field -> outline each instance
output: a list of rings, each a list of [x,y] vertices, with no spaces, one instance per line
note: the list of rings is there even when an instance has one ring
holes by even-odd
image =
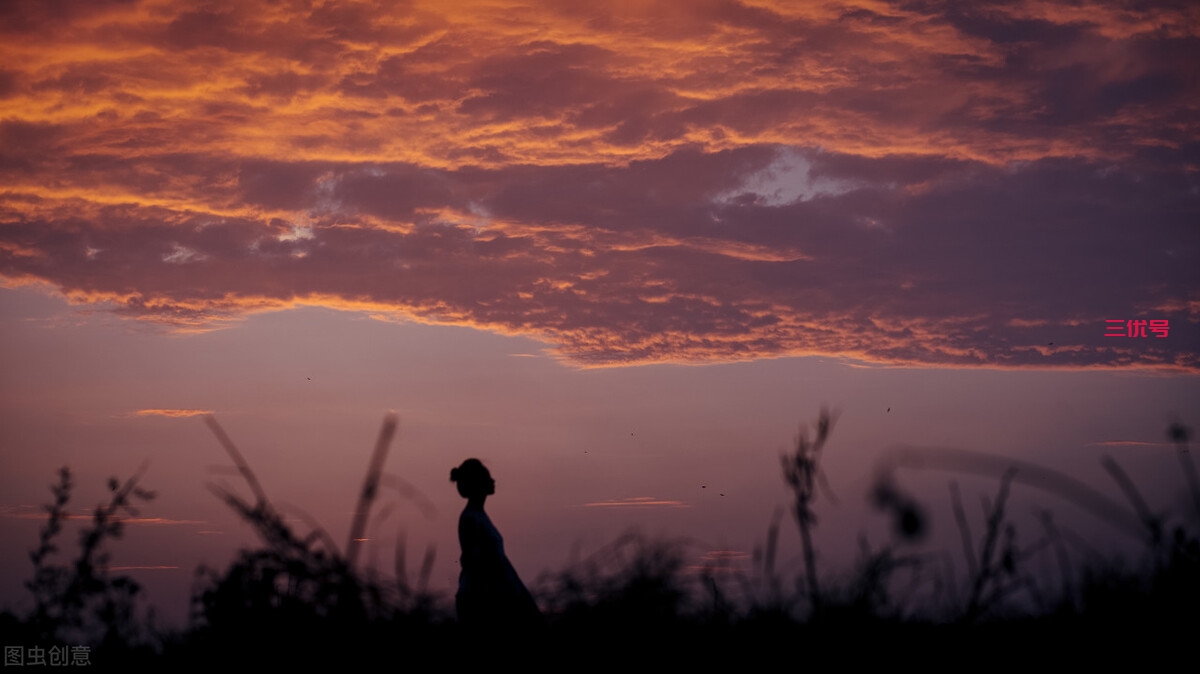
[[[1197,513],[1153,514],[1131,479],[1113,459],[1103,459],[1119,498],[1114,499],[1041,466],[949,450],[909,448],[881,467],[870,498],[893,522],[893,540],[882,546],[863,545],[854,569],[820,569],[811,543],[824,482],[820,460],[837,418],[823,409],[810,435],[803,430],[781,461],[783,479],[793,497],[791,518],[803,545],[803,572],[793,579],[774,570],[783,519],[770,521],[752,573],[727,573],[718,565],[697,571],[685,565],[686,542],[627,535],[574,566],[540,577],[531,587],[544,614],[542,624],[520,629],[462,626],[455,621],[453,599],[428,591],[429,558],[411,570],[400,548],[391,577],[359,569],[357,541],[369,517],[397,421],[386,418],[359,498],[350,541],[341,547],[322,531],[297,532],[280,516],[236,446],[213,418],[207,421],[254,496],[248,500],[226,490],[213,491],[259,534],[261,546],[245,550],[225,569],[197,569],[191,623],[183,630],[160,632],[144,614],[136,581],[109,571],[107,550],[122,537],[122,519],[156,496],[140,484],[140,475],[109,482],[110,502],[97,508],[73,550],[60,536],[75,479],[66,467],[60,472],[39,538],[30,551],[33,570],[27,585],[35,607],[29,614],[0,613],[7,663],[66,657],[65,644],[87,644],[83,657],[100,669],[208,670],[235,662],[265,667],[326,665],[389,669],[438,659],[448,664],[513,662],[528,668],[671,665],[740,666],[754,662],[918,663],[957,667],[973,663],[1090,662],[1123,655],[1143,662],[1186,651],[1182,635],[1195,632],[1200,591],[1200,491],[1190,450],[1191,430],[1174,423],[1168,430]],[[995,494],[973,524],[951,479],[954,518],[961,536],[960,561],[968,572],[956,581],[937,555],[918,546],[929,516],[924,505],[903,490],[896,469],[917,463],[995,477]],[[1057,527],[1048,514],[1034,540],[1019,538],[1006,509],[1011,487],[1018,482],[1069,499],[1139,541],[1140,556],[1133,561],[1103,558]]]

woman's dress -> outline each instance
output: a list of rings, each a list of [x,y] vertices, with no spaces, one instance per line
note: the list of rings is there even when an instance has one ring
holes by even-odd
[[[535,622],[540,619],[540,613],[532,597],[505,555],[502,538],[486,513],[480,508],[467,507],[460,516],[458,532],[462,553],[459,586],[456,598],[456,607],[460,623],[475,626],[512,627]]]

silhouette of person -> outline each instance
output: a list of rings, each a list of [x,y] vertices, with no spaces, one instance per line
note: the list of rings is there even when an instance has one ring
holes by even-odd
[[[458,533],[461,549],[461,569],[456,601],[456,610],[460,624],[474,628],[511,629],[540,624],[541,614],[532,596],[505,555],[502,537],[484,510],[484,501],[495,492],[495,483],[486,467],[477,459],[471,458],[451,470],[450,480],[456,483],[459,494],[468,500],[459,520]]]

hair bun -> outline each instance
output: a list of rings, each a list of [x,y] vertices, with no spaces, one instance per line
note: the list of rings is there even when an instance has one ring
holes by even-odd
[[[450,480],[453,482],[457,482],[459,478],[460,474],[460,469],[456,467],[451,469],[450,474]]]

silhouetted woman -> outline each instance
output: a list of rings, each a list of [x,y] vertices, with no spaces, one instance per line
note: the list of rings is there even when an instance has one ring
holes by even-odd
[[[456,600],[456,608],[459,621],[466,626],[512,629],[540,623],[541,616],[536,604],[504,553],[502,538],[484,510],[486,497],[494,493],[495,483],[486,467],[478,459],[468,459],[451,471],[450,480],[456,483],[459,494],[468,500],[459,520],[458,532],[461,549],[461,571]]]

